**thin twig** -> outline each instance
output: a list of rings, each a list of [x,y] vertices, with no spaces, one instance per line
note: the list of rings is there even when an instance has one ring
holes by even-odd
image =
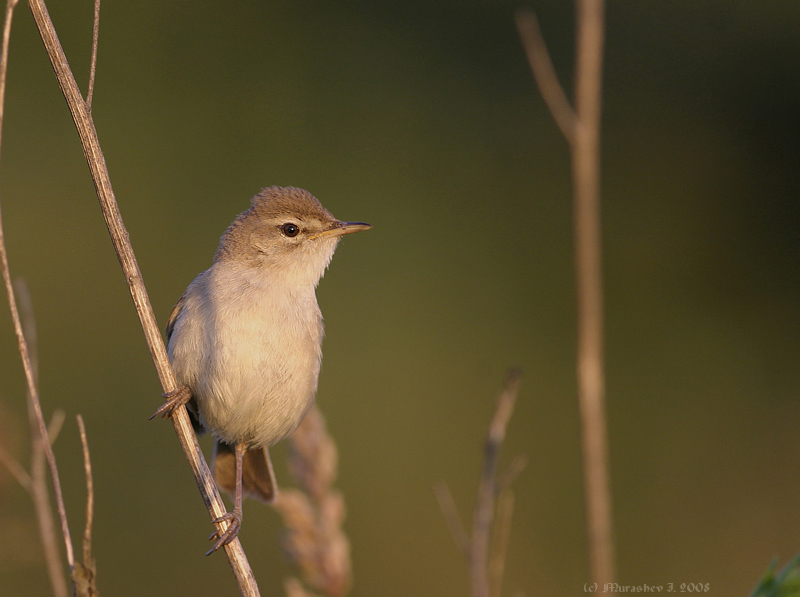
[[[39,433],[43,440],[42,442],[49,468],[66,551],[67,561],[71,570],[74,565],[74,556],[55,456],[47,437],[47,431],[40,403],[26,340],[23,331],[12,285],[2,225],[2,218],[0,214],[0,264],[6,290],[9,300],[9,305],[28,387]],[[8,61],[8,50],[12,17],[17,0],[8,0],[3,33],[2,52],[0,59],[0,134],[4,117],[4,104],[6,77]]]
[[[443,481],[434,486],[434,492],[438,502],[447,526],[456,545],[466,558],[469,558],[470,550],[469,537],[458,513],[451,493],[447,484]]]
[[[95,597],[99,594],[96,585],[96,568],[91,548],[94,510],[94,495],[93,480],[90,455],[86,430],[82,416],[79,413],[76,417],[81,441],[87,489],[86,510],[86,518],[82,545],[83,559],[81,563],[76,563],[76,567],[72,574],[77,597]]]
[[[67,597],[67,586],[58,545],[58,534],[55,523],[47,481],[47,473],[44,443],[53,446],[65,420],[64,410],[58,409],[54,412],[47,428],[47,435],[44,439],[40,433],[30,390],[27,394],[28,413],[31,441],[31,479],[30,494],[36,513],[45,561],[54,596]],[[38,388],[38,343],[34,310],[29,290],[23,278],[17,278],[14,284],[15,293],[18,298],[24,336],[26,340],[35,384]]]
[[[501,476],[497,472],[497,460],[514,407],[519,389],[521,373],[518,369],[508,371],[490,424],[485,447],[484,464],[479,484],[471,533],[469,537],[455,508],[451,493],[444,482],[437,485],[434,490],[447,525],[456,544],[466,557],[469,566],[472,597],[499,597],[504,569],[508,537],[510,533],[510,522],[513,511],[513,497],[508,487],[525,465],[525,459],[518,456]]]
[[[16,459],[6,452],[4,448],[0,445],[0,463],[4,464],[8,470],[21,486],[27,491],[31,492],[32,477]],[[54,414],[48,427],[48,434],[52,445],[59,432],[64,419],[63,411],[57,409]]]
[[[0,56],[0,131],[1,131],[4,113],[4,102],[8,64],[9,46],[11,27],[14,10],[19,0],[7,0],[4,21],[2,45],[2,52]]]
[[[58,544],[58,532],[53,514],[53,509],[50,499],[50,493],[47,483],[47,467],[45,466],[44,443],[38,433],[31,438],[31,496],[36,513],[36,518],[39,522],[39,535],[41,539],[47,573],[55,597],[67,597],[67,583],[64,573],[64,566]],[[64,420],[64,410],[57,410],[53,414],[48,427],[48,441],[52,446]]]
[[[53,518],[46,478],[46,463],[41,439],[35,426],[35,420],[30,408],[32,429],[31,448],[31,474],[27,472],[20,463],[0,447],[0,460],[8,469],[18,482],[30,495],[35,508],[46,565],[54,597],[67,597],[68,592],[59,553],[57,533]],[[56,410],[48,427],[49,442],[53,443],[61,428],[64,418],[63,410]]]
[[[99,34],[100,0],[95,0],[94,7],[93,30],[89,80],[86,99],[86,110],[91,113],[95,81],[97,59]]]
[[[507,373],[503,389],[498,399],[497,406],[489,428],[485,449],[485,458],[483,470],[479,485],[470,545],[470,558],[471,586],[473,597],[489,597],[490,592],[488,575],[489,541],[494,515],[496,492],[496,479],[497,459],[515,403],[519,387],[521,373],[517,370],[512,370]]]
[[[0,445],[0,461],[17,481],[21,487],[30,492],[31,488],[31,477],[21,464]]]
[[[14,291],[18,301],[20,312],[23,332],[29,347],[29,354],[35,383],[38,385],[39,377],[38,338],[37,330],[32,301],[29,289],[24,278],[18,277],[13,282]]]
[[[65,418],[65,412],[61,409],[56,409],[51,417],[51,421],[47,428],[49,441],[51,445],[55,444],[63,425]]]
[[[505,490],[498,495],[497,507],[491,554],[488,566],[490,593],[491,597],[500,597],[501,593],[506,557],[514,506],[514,493],[510,490]]]
[[[509,488],[523,470],[527,465],[527,457],[523,454],[519,454],[512,459],[512,460],[505,470],[497,475],[496,486],[496,490],[498,494]]]
[[[593,582],[603,585],[614,581],[614,549],[610,484],[608,468],[608,447],[605,405],[603,335],[603,308],[600,203],[600,130],[603,46],[604,36],[604,0],[581,0],[577,3],[576,100],[575,104],[579,122],[573,146],[572,168],[575,221],[575,252],[577,279],[578,325],[578,382],[587,519],[588,525],[590,568]]]
[[[83,455],[87,489],[86,510],[86,516],[83,540],[83,550],[84,564],[93,560],[91,548],[92,542],[92,533],[94,510],[94,494],[92,470],[88,442],[84,422],[82,417],[79,413],[76,417],[81,441]]]
[[[31,469],[32,487],[31,496],[36,512],[46,565],[52,588],[54,597],[67,597],[68,590],[59,548],[58,535],[53,512],[47,480],[47,471],[44,447],[44,442],[38,433],[38,429],[35,425],[35,417],[33,409],[29,407],[29,412],[31,431]],[[47,443],[54,445],[65,419],[65,415],[63,409],[58,409],[53,412],[48,429]],[[31,344],[31,352],[34,358],[37,352],[35,344]],[[29,394],[27,402],[31,403]]]
[[[168,359],[166,351],[128,235],[120,214],[92,117],[81,95],[43,0],[29,0],[28,3],[79,134],[84,153],[94,182],[102,211],[118,258],[124,273],[164,393],[177,389],[178,385]],[[171,418],[180,443],[212,520],[222,517],[226,510],[198,443],[185,407],[181,405],[173,414]],[[225,545],[225,551],[242,594],[250,596],[259,594],[255,579],[239,540],[235,539]],[[221,522],[218,527],[223,532],[229,523]]]
[[[515,19],[519,34],[532,72],[541,94],[553,117],[567,141],[572,145],[575,135],[576,115],[559,81],[548,50],[542,35],[536,14],[530,8],[521,8],[516,12]]]

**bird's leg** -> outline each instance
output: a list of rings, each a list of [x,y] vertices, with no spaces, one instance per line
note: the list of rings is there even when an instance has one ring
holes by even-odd
[[[160,415],[165,419],[171,417],[174,411],[179,407],[188,403],[192,396],[191,391],[187,386],[180,386],[169,392],[162,394],[166,401],[149,419],[151,420]]]
[[[216,524],[227,521],[228,525],[224,531],[218,529],[210,536],[209,540],[217,539],[215,543],[205,555],[209,555],[238,536],[242,521],[242,495],[243,491],[242,482],[243,456],[247,449],[246,443],[242,442],[237,442],[235,446],[235,503],[233,512],[226,513],[213,521]]]

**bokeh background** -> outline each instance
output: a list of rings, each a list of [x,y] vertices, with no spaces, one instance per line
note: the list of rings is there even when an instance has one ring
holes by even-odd
[[[116,194],[161,325],[187,284],[209,265],[221,232],[261,187],[276,184],[306,187],[340,218],[369,221],[375,229],[344,240],[318,293],[328,327],[318,402],[339,445],[354,569],[353,596],[465,595],[467,570],[443,523],[431,486],[446,479],[466,522],[471,519],[485,432],[505,369],[519,364],[526,374],[501,461],[525,452],[530,464],[515,484],[516,502],[504,594],[579,595],[587,578],[574,363],[575,330],[568,150],[536,90],[513,25],[514,1],[114,2],[104,2],[94,113]],[[609,432],[620,584],[708,583],[715,595],[749,594],[774,556],[782,563],[800,551],[800,348],[800,4],[793,0],[612,1],[608,4],[603,133],[603,200]],[[170,425],[146,419],[161,402],[159,385],[102,219],[75,131],[26,6],[18,6],[14,23],[0,180],[4,226],[13,275],[28,281],[38,322],[42,396],[46,413],[64,408],[68,419],[55,447],[75,540],[83,525],[84,484],[75,413],[86,419],[94,464],[97,512],[94,544],[101,592],[116,596],[236,594],[224,557],[202,557],[211,527]],[[10,475],[0,469],[0,594],[48,594],[32,506]],[[8,314],[0,315],[0,442],[25,463],[28,443],[23,377]],[[279,547],[280,521],[272,510],[248,501],[242,538],[264,595],[280,594],[289,569]],[[87,87],[92,2],[53,1],[49,7],[80,85]],[[535,8],[562,81],[571,90],[574,18],[572,2],[537,0]]]

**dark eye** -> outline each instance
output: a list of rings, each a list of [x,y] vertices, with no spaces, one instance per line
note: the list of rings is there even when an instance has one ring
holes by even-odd
[[[298,235],[300,231],[300,227],[293,223],[286,223],[281,226],[281,230],[284,235],[288,237],[294,237]]]

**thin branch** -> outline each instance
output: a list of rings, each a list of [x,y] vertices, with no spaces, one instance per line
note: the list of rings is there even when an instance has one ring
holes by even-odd
[[[56,409],[53,413],[50,423],[47,428],[49,441],[52,446],[55,443],[61,431],[65,418],[65,412],[61,409]]]
[[[472,593],[474,597],[489,597],[490,592],[488,575],[489,541],[494,514],[496,495],[496,479],[497,459],[514,406],[519,388],[521,373],[517,370],[511,370],[507,374],[503,390],[498,399],[496,410],[490,424],[485,449],[485,461],[479,485],[470,545],[470,564]]]
[[[591,579],[602,586],[614,581],[614,548],[605,405],[602,268],[600,207],[600,130],[603,44],[604,40],[604,0],[580,0],[577,5],[576,99],[575,103],[579,121],[572,150],[572,164],[578,316],[578,361],[577,366],[582,445]]]
[[[31,476],[32,480],[31,493],[39,525],[39,531],[48,574],[55,597],[67,597],[68,591],[58,544],[58,534],[54,518],[47,481],[47,472],[44,447],[44,442],[39,434],[35,419],[33,408],[29,406],[29,414],[31,433]],[[65,419],[64,411],[58,408],[53,414],[49,425],[47,442],[51,445],[55,443]],[[35,343],[30,343],[31,351],[35,363],[36,347]],[[29,405],[31,401],[29,393],[28,398]]]
[[[498,498],[492,550],[488,568],[490,591],[491,597],[500,597],[501,593],[506,557],[514,506],[514,494],[510,489],[499,494]]]
[[[75,584],[76,593],[77,597],[95,597],[99,594],[96,584],[96,568],[91,549],[94,508],[94,494],[92,470],[87,436],[82,416],[77,414],[77,421],[82,448],[87,489],[86,512],[86,518],[83,539],[83,561],[77,564],[73,574],[73,580]]]
[[[68,592],[58,548],[58,540],[48,493],[44,452],[41,439],[35,427],[35,420],[31,418],[33,435],[31,449],[31,474],[27,472],[17,460],[0,447],[0,463],[4,464],[17,481],[30,495],[35,508],[48,574],[55,597],[67,597]],[[51,444],[55,441],[64,419],[63,410],[56,410],[48,427],[48,432]]]
[[[506,469],[501,473],[497,475],[497,479],[495,484],[497,493],[498,494],[509,488],[523,470],[527,465],[527,457],[523,454],[516,455]]]
[[[541,94],[555,121],[568,143],[573,144],[575,136],[576,115],[559,81],[550,55],[542,35],[538,20],[534,12],[528,8],[521,8],[516,12],[515,19],[519,34],[532,72]]]
[[[23,333],[28,343],[32,369],[35,382],[38,386],[39,374],[38,352],[37,348],[38,340],[37,330],[32,302],[29,289],[24,278],[17,277],[13,284],[14,291],[18,301],[21,315]]]
[[[453,498],[448,486],[443,480],[434,487],[434,492],[438,502],[447,526],[456,545],[466,558],[469,558],[470,550],[469,537],[461,519],[457,512]]]
[[[93,517],[94,515],[94,494],[92,470],[88,442],[84,422],[82,416],[78,413],[77,420],[82,448],[87,489],[86,512],[85,526],[83,540],[83,555],[85,564],[93,559],[91,553]]]
[[[126,278],[159,379],[165,393],[177,389],[178,385],[168,359],[166,351],[127,232],[121,217],[92,118],[78,88],[43,0],[29,0],[29,6],[78,131],[83,149],[96,189],[101,208],[118,258]],[[171,418],[180,442],[212,521],[222,517],[226,510],[195,436],[186,408],[182,406],[175,410]],[[235,539],[225,545],[225,551],[242,594],[250,596],[259,594],[255,579],[239,540]],[[223,532],[228,523],[221,522],[218,528]]]
[[[54,445],[65,419],[64,410],[56,409],[47,428],[47,435],[45,439],[40,434],[30,391],[27,395],[28,412],[31,442],[31,480],[30,495],[35,508],[45,561],[54,596],[59,597],[67,597],[67,586],[58,545],[58,534],[54,519],[47,481],[47,473],[44,444]],[[17,278],[14,284],[15,292],[19,302],[23,331],[28,347],[35,384],[38,386],[38,343],[34,310],[29,290],[23,278]]]
[[[4,464],[12,475],[23,488],[30,492],[32,483],[31,476],[18,461],[9,454],[0,445],[0,463]],[[59,432],[64,419],[63,411],[57,410],[54,414],[48,427],[48,432],[51,443],[55,441],[55,437]]]
[[[2,43],[2,50],[0,56],[0,131],[1,133],[4,114],[4,103],[8,62],[10,34],[14,10],[19,0],[7,0],[5,13]]]
[[[575,88],[575,109],[567,116],[568,101],[557,81],[534,14],[528,8],[517,12],[517,23],[535,80],[558,125],[570,145],[573,189],[574,232],[578,322],[577,373],[583,461],[584,493],[587,517],[590,570],[592,582],[603,585],[614,580],[614,548],[605,403],[603,337],[603,309],[600,209],[600,129],[604,23],[604,0],[577,0]]]
[[[497,460],[515,404],[520,384],[521,372],[515,369],[508,371],[490,424],[485,447],[484,465],[480,479],[471,533],[468,537],[455,507],[451,493],[444,482],[437,485],[434,489],[447,525],[456,544],[466,557],[469,565],[471,593],[475,597],[499,597],[502,583],[511,518],[513,511],[513,497],[507,488],[525,465],[525,459],[518,456],[500,477],[497,471]]]
[[[0,445],[0,461],[17,481],[19,485],[29,492],[31,491],[31,477],[21,464]]]
[[[93,30],[89,80],[86,101],[86,110],[91,113],[95,81],[97,59],[99,34],[100,0],[95,0],[94,6]]]
[[[43,439],[42,443],[50,471],[66,552],[68,563],[71,569],[75,563],[72,545],[55,457],[47,437],[47,431],[40,403],[33,370],[26,340],[23,331],[12,285],[2,225],[2,217],[0,213],[0,265],[7,294],[19,350],[23,362],[23,366],[39,433]],[[2,52],[0,59],[0,132],[2,131],[6,77],[8,61],[8,51],[13,10],[17,2],[16,0],[8,0],[3,33]]]

